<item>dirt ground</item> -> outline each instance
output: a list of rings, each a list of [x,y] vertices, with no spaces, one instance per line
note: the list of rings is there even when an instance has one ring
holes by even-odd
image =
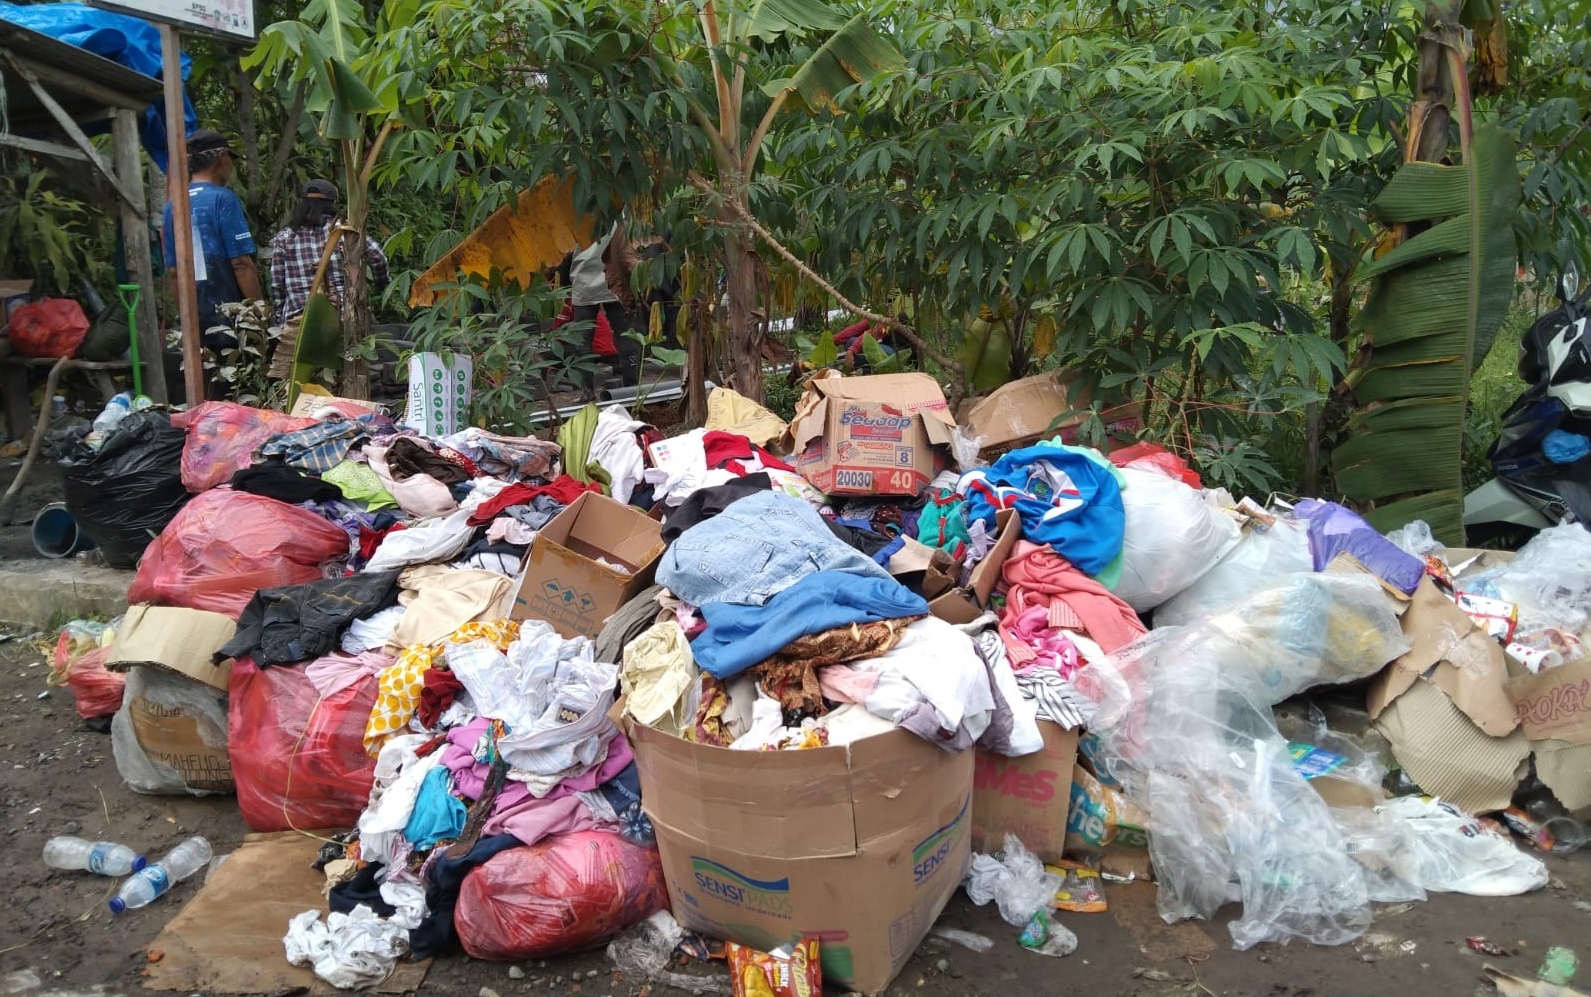
[[[1108,913],[1061,917],[1081,940],[1077,954],[1059,961],[1024,951],[992,908],[975,908],[958,894],[940,924],[986,934],[996,945],[984,955],[930,938],[888,991],[891,995],[938,994],[953,997],[1021,993],[1250,997],[1393,993],[1492,994],[1480,975],[1482,959],[1464,948],[1464,936],[1483,935],[1520,953],[1491,961],[1519,975],[1532,976],[1548,946],[1567,945],[1591,955],[1591,854],[1549,860],[1552,885],[1530,896],[1503,899],[1438,896],[1426,903],[1380,910],[1371,934],[1356,945],[1325,949],[1298,944],[1234,952],[1223,923],[1163,924],[1155,912],[1153,886],[1110,886]],[[205,834],[220,855],[239,845],[246,830],[231,798],[140,797],[122,788],[106,734],[87,729],[76,715],[67,689],[47,687],[45,659],[25,636],[0,642],[0,828],[11,868],[8,901],[0,909],[0,997],[137,993],[149,942],[200,886],[195,878],[149,907],[113,919],[105,905],[115,882],[83,874],[49,871],[39,859],[43,842],[54,833],[124,840],[157,855],[192,833]],[[509,997],[534,993],[578,994],[582,997],[637,997],[643,985],[614,973],[601,951],[514,966],[471,961],[462,954],[435,961],[421,993]],[[695,970],[722,974],[721,966]]]

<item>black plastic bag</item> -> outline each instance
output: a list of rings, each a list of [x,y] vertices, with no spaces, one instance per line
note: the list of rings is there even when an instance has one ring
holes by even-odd
[[[60,458],[66,505],[81,530],[94,539],[108,564],[117,567],[134,567],[152,539],[174,518],[189,497],[181,479],[180,462],[187,433],[172,426],[166,413],[148,411],[129,414],[95,453],[78,440]]]

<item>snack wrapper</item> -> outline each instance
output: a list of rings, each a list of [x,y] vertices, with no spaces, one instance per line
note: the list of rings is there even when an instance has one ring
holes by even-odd
[[[818,939],[804,938],[767,952],[733,942],[726,943],[725,950],[733,982],[733,997],[822,997],[822,982]]]

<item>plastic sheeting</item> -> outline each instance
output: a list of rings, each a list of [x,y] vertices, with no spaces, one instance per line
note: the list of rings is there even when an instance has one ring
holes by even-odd
[[[24,6],[0,1],[0,18],[82,49],[155,79],[162,79],[162,55],[159,31],[153,24],[132,16],[98,9],[79,3],[49,3]],[[146,108],[141,131],[143,144],[161,171],[165,173],[167,165],[167,134],[163,102]],[[198,117],[191,102],[184,93],[185,135],[198,127]],[[184,53],[181,57],[181,70],[184,81],[190,76],[191,58]],[[109,131],[108,123],[84,126],[89,133]]]
[[[548,839],[537,845],[510,849],[494,857],[465,877],[453,918],[464,950],[476,959],[517,960],[548,957],[579,951],[604,943],[667,905],[667,891],[657,850],[629,843],[620,835],[601,831],[583,831]]]

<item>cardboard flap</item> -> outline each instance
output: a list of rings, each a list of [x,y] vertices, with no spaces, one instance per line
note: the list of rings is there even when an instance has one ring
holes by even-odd
[[[828,401],[821,394],[813,393],[803,398],[803,405],[799,407],[792,421],[787,435],[791,444],[791,452],[798,453],[805,449],[812,440],[822,437],[825,431],[828,412]],[[808,398],[812,399],[810,405],[805,404]]]
[[[936,834],[946,833],[967,815],[971,800],[970,792],[958,802],[957,814],[946,816],[943,750],[918,737],[899,730],[859,740],[849,745],[849,777],[854,808],[855,837],[859,846],[894,835],[905,824],[912,826],[933,825]],[[964,750],[956,758],[958,778],[970,787],[974,752]],[[965,777],[959,774],[964,763]]]
[[[212,665],[212,656],[231,639],[236,630],[236,623],[226,615],[183,608],[136,605],[129,608],[105,666],[111,671],[125,671],[134,666],[159,667],[197,680],[222,691],[228,688],[231,664]]]
[[[1487,735],[1433,683],[1419,681],[1389,706],[1374,724],[1391,742],[1396,759],[1422,789],[1471,813],[1487,813],[1508,807],[1532,748],[1521,730],[1502,738]]]
[[[1534,755],[1537,775],[1577,820],[1591,820],[1591,745],[1568,745],[1555,740],[1535,745]]]
[[[1049,431],[1051,424],[1066,412],[1087,407],[1090,402],[1087,390],[1079,390],[1074,397],[1070,389],[1074,377],[1067,372],[1056,370],[1006,383],[985,397],[967,402],[960,411],[960,422],[972,436],[982,439],[981,447],[992,448],[1035,439]]]
[[[1018,540],[1022,537],[1020,519],[1013,508],[997,512],[996,525],[997,529],[996,542],[986,557],[973,569],[970,579],[970,587],[980,606],[987,606],[994,591],[1002,576],[1003,567]]]
[[[808,385],[823,397],[859,401],[877,401],[900,407],[903,412],[910,414],[934,412],[939,413],[943,422],[954,425],[943,391],[932,376],[920,372],[844,377],[830,371],[831,376],[814,378]]]
[[[695,839],[716,841],[743,852],[787,859],[848,857],[857,853],[858,843],[853,811],[849,750],[841,746],[782,752],[743,752],[693,743],[631,722],[625,730],[638,749],[636,755],[645,785],[667,788],[647,794],[642,804],[652,821]]]
[[[1574,745],[1591,745],[1591,660],[1584,659],[1551,669],[1536,675],[1528,675],[1508,681],[1506,685],[1514,704],[1517,718],[1531,740],[1558,740]]]
[[[1490,736],[1504,736],[1517,726],[1514,698],[1506,691],[1507,665],[1501,648],[1428,579],[1424,578],[1416,590],[1401,620],[1402,628],[1412,645],[1410,650],[1394,662],[1372,686],[1367,708],[1373,718],[1379,716],[1390,702],[1407,692],[1422,675],[1442,690],[1463,713]]]

